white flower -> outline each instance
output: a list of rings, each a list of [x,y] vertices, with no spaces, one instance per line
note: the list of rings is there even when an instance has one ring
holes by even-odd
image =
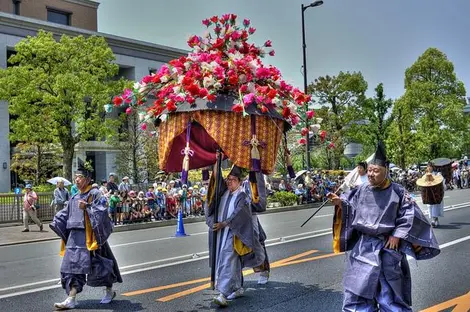
[[[140,89],[141,85],[139,82],[135,82],[133,86],[133,89],[137,90]]]
[[[220,89],[222,86],[220,82],[216,82],[213,86],[215,87],[213,88]]]
[[[255,83],[251,82],[250,81],[247,85],[248,91],[251,93],[255,93],[256,91]]]
[[[168,82],[168,77],[169,76],[165,75],[161,77],[161,82],[165,83]]]
[[[240,76],[239,74],[239,82],[241,83],[245,83],[247,79],[246,75],[245,74],[241,74]]]
[[[214,78],[212,77],[214,76],[210,76],[208,77],[204,77],[203,82],[204,89],[205,88],[207,88],[211,86],[216,82]]]
[[[180,92],[181,87],[180,86],[176,86],[174,87],[173,88],[173,92],[176,94]]]

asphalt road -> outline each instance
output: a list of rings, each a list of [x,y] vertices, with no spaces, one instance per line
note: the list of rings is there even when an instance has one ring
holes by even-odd
[[[80,310],[95,311],[206,311],[215,310],[211,303],[214,293],[207,288],[209,271],[207,258],[207,228],[203,223],[186,225],[186,231],[190,236],[182,238],[173,238],[175,228],[160,228],[112,234],[111,245],[124,274],[124,283],[116,286],[119,295],[113,303],[106,306],[98,305],[103,290],[88,288],[78,297]],[[331,254],[331,206],[327,208],[303,228],[299,225],[313,212],[302,210],[261,216],[261,221],[270,239],[268,251],[273,267],[271,281],[265,286],[256,285],[256,275],[248,274],[245,278],[246,295],[230,304],[228,311],[341,311],[342,289],[341,282],[344,256]],[[468,256],[470,249],[470,190],[446,192],[446,216],[441,221],[442,226],[435,231],[443,252],[431,261],[410,261],[413,277],[413,307],[416,312],[466,294],[470,292],[470,262]],[[53,302],[64,300],[64,293],[56,283],[61,259],[57,255],[59,248],[57,240],[39,243],[0,247],[0,311],[53,311]],[[463,311],[470,311],[470,295],[454,301]],[[460,302],[468,303],[467,310]],[[441,311],[434,308],[426,312]]]

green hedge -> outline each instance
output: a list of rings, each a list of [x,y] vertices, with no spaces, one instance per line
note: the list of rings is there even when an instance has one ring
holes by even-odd
[[[276,192],[273,196],[269,197],[268,200],[270,202],[276,202],[280,203],[281,206],[292,206],[297,203],[297,197],[294,193],[283,191],[279,191],[281,192]]]

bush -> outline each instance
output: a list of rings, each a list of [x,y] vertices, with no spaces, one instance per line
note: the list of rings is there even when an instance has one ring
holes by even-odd
[[[297,196],[294,194],[290,192],[282,191],[278,192],[277,192],[270,198],[270,202],[279,202],[281,206],[293,206],[297,201]]]

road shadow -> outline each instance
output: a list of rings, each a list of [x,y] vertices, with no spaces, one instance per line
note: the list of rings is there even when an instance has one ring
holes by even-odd
[[[99,300],[79,300],[79,305],[73,311],[79,312],[83,311],[84,312],[96,311],[123,312],[130,312],[145,311],[141,303],[133,302],[129,300],[114,300],[108,304],[100,304]],[[53,311],[61,311],[59,308]]]
[[[244,283],[245,292],[244,296],[230,302],[228,307],[224,308],[217,307],[212,301],[216,294],[214,291],[207,291],[203,293],[204,301],[196,304],[194,309],[188,310],[179,310],[178,312],[217,311],[238,311],[242,312],[251,311],[279,312],[296,311],[341,311],[342,305],[343,295],[341,291],[320,288],[314,285],[307,285],[296,282],[287,283],[283,282],[271,281],[265,285],[259,285],[254,281],[248,281]]]
[[[452,222],[448,224],[441,224],[435,229],[449,229],[451,230],[460,229],[463,227],[461,226],[466,226],[470,225],[470,223],[464,222]]]

